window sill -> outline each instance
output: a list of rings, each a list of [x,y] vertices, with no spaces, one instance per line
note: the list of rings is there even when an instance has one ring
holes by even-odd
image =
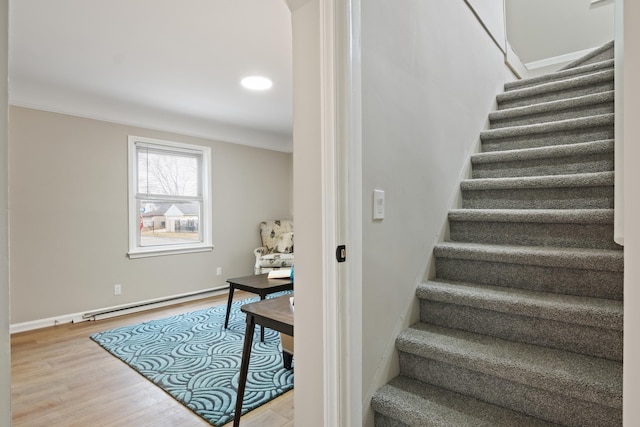
[[[131,259],[171,255],[185,254],[190,253],[209,252],[213,250],[214,246],[210,245],[206,245],[202,246],[198,246],[186,248],[170,248],[140,249],[133,251],[128,251],[127,256]]]

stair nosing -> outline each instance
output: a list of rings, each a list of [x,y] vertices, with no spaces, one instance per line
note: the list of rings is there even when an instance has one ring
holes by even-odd
[[[615,45],[614,40],[612,40],[594,49],[590,52],[575,60],[563,66],[560,70],[561,71],[573,69],[580,66],[579,64],[581,64],[588,60],[593,58],[605,52],[610,49],[613,49]]]
[[[396,340],[396,347],[400,351],[501,378],[522,384],[617,408],[622,406],[622,363],[596,357],[528,344],[515,342],[499,338],[418,322],[401,333]]]
[[[596,172],[580,173],[568,175],[557,175],[491,178],[477,178],[465,179],[460,182],[461,191],[499,190],[526,189],[539,188],[563,188],[611,186],[614,185],[615,172],[610,171],[606,172]]]
[[[503,407],[466,395],[462,394],[406,376],[401,375],[394,378],[378,390],[372,397],[371,406],[374,411],[399,420],[404,423],[419,423],[423,425],[428,418],[428,425],[446,427],[451,426],[453,421],[457,425],[480,427],[511,427],[515,421],[518,425],[537,426],[550,426],[555,424]],[[434,399],[432,395],[437,395],[438,399]],[[419,392],[413,392],[417,388]]]
[[[616,249],[593,249],[562,247],[508,245],[452,242],[443,242],[434,245],[434,254],[436,258],[446,258],[514,264],[561,268],[569,268],[585,270],[594,270],[618,272],[622,272],[624,268],[624,252]]]
[[[614,209],[577,209],[573,210],[563,209],[450,209],[448,216],[449,221],[486,222],[496,222],[517,223],[521,222],[530,223],[602,224],[613,224],[614,218]]]
[[[419,285],[416,294],[418,298],[438,302],[471,307],[503,313],[539,318],[592,327],[598,327],[622,332],[623,324],[623,305],[622,301],[591,297],[568,295],[495,286],[481,285],[470,283],[433,279]]]
[[[615,91],[606,91],[598,93],[563,99],[550,101],[529,105],[509,108],[493,111],[489,113],[489,120],[492,121],[513,119],[534,114],[546,113],[554,111],[560,111],[572,108],[609,103],[614,101]]]
[[[524,86],[537,85],[546,82],[563,79],[570,79],[572,76],[587,75],[591,73],[614,67],[614,59],[598,61],[597,63],[587,64],[582,66],[564,70],[559,70],[555,72],[543,75],[514,81],[505,83],[505,91],[515,90],[519,87]]]
[[[501,93],[496,96],[496,100],[498,104],[515,100],[554,92],[558,92],[567,89],[574,89],[580,87],[593,85],[595,83],[601,83],[613,81],[615,73],[613,69],[605,69],[567,79],[547,82],[532,86],[509,90]]]
[[[470,156],[472,164],[478,164],[517,161],[567,157],[578,155],[593,154],[613,152],[614,148],[614,139],[608,139],[604,140],[591,141],[578,143],[518,149],[476,153]]]
[[[582,128],[586,129],[598,127],[613,126],[615,118],[615,113],[606,113],[597,115],[533,124],[512,126],[494,129],[484,130],[480,132],[480,138],[482,142],[492,140],[516,137],[551,133],[563,131],[574,130]]]

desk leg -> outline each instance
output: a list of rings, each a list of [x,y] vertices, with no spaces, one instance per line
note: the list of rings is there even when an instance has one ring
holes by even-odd
[[[228,324],[233,298],[233,296],[235,288],[233,284],[230,284],[229,291],[228,302],[227,306],[225,322],[224,327],[226,329],[228,328]]]
[[[260,329],[261,333],[260,338],[261,336],[261,341],[263,344],[264,340],[264,326],[262,325],[260,325]],[[266,298],[266,295],[260,295],[260,299],[263,300]]]
[[[243,351],[241,364],[239,381],[238,385],[237,398],[233,426],[235,427],[239,426],[246,383],[252,346],[254,330],[255,330],[255,316],[247,314],[247,321]]]

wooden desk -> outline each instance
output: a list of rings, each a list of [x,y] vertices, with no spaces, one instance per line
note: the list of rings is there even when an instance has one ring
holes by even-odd
[[[230,285],[227,308],[224,327],[227,329],[234,292],[237,289],[257,294],[259,295],[261,300],[265,300],[266,296],[272,293],[288,290],[293,290],[293,283],[290,278],[276,278],[272,279],[268,278],[268,273],[264,274],[247,276],[229,279],[227,281]],[[261,329],[261,342],[264,342],[264,331]]]
[[[246,304],[241,307],[241,311],[246,314],[246,327],[237,396],[233,427],[239,426],[250,359],[254,333],[256,324],[273,329],[274,330],[292,336],[294,335],[294,312],[291,307],[289,298],[294,295],[287,295],[263,300],[257,302]]]

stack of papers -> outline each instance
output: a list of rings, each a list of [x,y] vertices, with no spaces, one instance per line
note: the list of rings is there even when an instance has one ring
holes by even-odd
[[[276,270],[273,270],[269,272],[268,273],[268,278],[290,278],[291,273],[291,269],[280,269]]]

